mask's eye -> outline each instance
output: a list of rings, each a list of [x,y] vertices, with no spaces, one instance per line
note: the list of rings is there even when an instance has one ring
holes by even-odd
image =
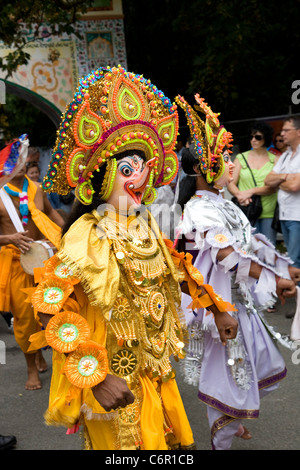
[[[229,155],[225,155],[227,154],[223,155],[223,159],[225,163],[228,163],[230,158]]]
[[[133,169],[127,164],[122,164],[124,165],[121,165],[119,169],[123,176],[128,177],[133,173]]]

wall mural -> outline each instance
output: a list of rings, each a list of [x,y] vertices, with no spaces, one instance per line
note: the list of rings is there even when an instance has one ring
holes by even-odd
[[[28,64],[19,66],[17,70],[9,80],[10,82],[28,89],[40,95],[59,109],[64,110],[66,106],[72,99],[73,91],[78,79],[78,74],[76,60],[76,46],[74,41],[63,41],[57,42],[53,42],[46,44],[40,42],[28,44],[25,51],[30,53],[31,57]],[[0,54],[6,55],[10,50],[0,45]],[[4,78],[5,74],[0,72],[0,78]]]
[[[126,52],[123,19],[118,13],[115,18],[104,17],[96,20],[94,16],[87,16],[85,20],[76,22],[76,29],[81,35],[81,40],[75,36],[48,37],[47,25],[43,25],[42,35],[44,40],[28,43],[25,49],[31,56],[28,64],[19,67],[17,71],[7,80],[32,91],[51,103],[61,112],[65,112],[65,107],[72,99],[79,78],[102,66],[111,66],[120,64],[127,68]],[[110,0],[95,1],[95,8],[90,10],[90,14],[95,14],[95,10],[102,10],[102,16],[117,5],[120,9],[120,2],[114,2]],[[9,52],[9,48],[0,43],[0,55],[4,57]],[[27,38],[31,37],[32,30],[28,29],[23,31]],[[0,70],[0,79],[5,78],[5,74]]]

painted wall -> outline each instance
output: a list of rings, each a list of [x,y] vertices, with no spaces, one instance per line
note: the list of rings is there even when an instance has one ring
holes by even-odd
[[[28,44],[25,49],[31,56],[29,63],[25,66],[20,66],[16,72],[9,78],[9,82],[31,91],[47,101],[61,113],[65,111],[65,107],[72,99],[79,78],[102,66],[120,64],[127,68],[125,40],[123,21],[122,0],[96,0],[93,6],[81,20],[76,23],[76,30],[81,33],[82,39],[78,39],[75,35],[71,36],[67,35],[60,37],[47,37],[48,33],[47,25],[43,26],[42,35],[44,39]],[[0,56],[5,56],[10,50],[0,42]],[[30,38],[31,29],[24,29],[24,34]],[[0,71],[0,78],[5,78],[5,73]]]

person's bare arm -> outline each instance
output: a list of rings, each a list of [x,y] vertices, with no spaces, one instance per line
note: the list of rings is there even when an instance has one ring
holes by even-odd
[[[42,324],[42,325],[45,330],[50,320],[54,315],[48,314],[43,313],[39,312],[38,315]]]
[[[236,320],[227,312],[220,312],[215,304],[211,304],[208,309],[214,314],[216,326],[217,326],[222,344],[225,345],[228,339],[234,339],[237,334],[238,324]],[[181,285],[181,289],[184,294],[190,295],[188,285],[185,281]],[[198,286],[199,294],[205,295],[207,292],[204,286]]]
[[[10,244],[12,244],[16,246],[23,253],[29,250],[30,249],[30,245],[34,240],[31,238],[26,235],[28,235],[28,231],[24,231],[26,232],[16,232],[12,234],[2,235],[0,235],[0,246],[4,246]]]
[[[257,195],[264,196],[272,194],[276,192],[276,188],[275,188],[268,186],[263,186],[259,187],[254,187],[250,189],[246,190],[242,192],[245,198],[251,198],[253,195]]]
[[[278,188],[280,184],[284,182],[287,179],[288,175],[289,174],[283,173],[277,173],[273,171],[271,171],[266,177],[264,182],[265,186],[268,186],[272,188]]]
[[[228,184],[227,188],[228,190],[233,196],[238,197],[238,196],[240,193],[240,191],[237,185],[238,185],[239,178],[241,169],[241,165],[238,159],[234,159],[236,160],[234,162],[235,166],[233,170],[233,176],[232,174],[233,180]]]
[[[241,191],[238,187],[238,183],[240,175],[241,168],[242,168],[240,163],[238,159],[235,159],[234,164],[235,162],[235,167],[233,170],[233,179],[227,186],[228,191],[235,197],[236,197],[239,203],[246,206],[247,205],[251,202],[252,190]]]
[[[300,191],[300,173],[294,173],[292,174],[288,174],[287,173],[286,178],[279,186],[279,188],[285,191],[290,192],[296,192]]]
[[[215,321],[220,337],[221,342],[225,346],[228,340],[236,338],[238,327],[238,323],[235,318],[234,318],[227,312],[220,312],[214,304],[209,307],[209,309],[214,315]]]
[[[298,284],[300,281],[300,269],[292,265],[291,264],[288,268],[291,279],[293,280],[295,284]]]
[[[28,236],[29,232],[28,230],[21,232],[16,232],[14,227],[6,210],[0,198],[0,247],[11,244],[15,245],[23,253],[30,249],[30,245],[34,240]]]
[[[119,407],[123,408],[128,405],[133,403],[135,399],[133,394],[127,385],[125,379],[115,376],[111,374],[107,374],[106,378],[100,383],[92,389],[95,398],[106,411],[116,410]]]

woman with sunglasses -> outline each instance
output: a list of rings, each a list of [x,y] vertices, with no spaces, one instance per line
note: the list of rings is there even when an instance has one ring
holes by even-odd
[[[267,150],[271,143],[273,130],[266,122],[255,122],[252,126],[250,134],[250,138],[251,150],[238,154],[234,162],[235,166],[233,173],[233,181],[228,185],[228,189],[231,194],[237,198],[239,203],[243,205],[248,205],[251,201],[251,197],[256,194],[261,196],[262,206],[262,212],[255,224],[257,232],[264,234],[275,246],[276,242],[276,231],[271,227],[277,199],[276,191],[264,185],[264,181],[267,175],[273,168],[279,158]],[[257,186],[255,187],[251,173],[252,170]],[[247,162],[251,170],[247,167]]]

